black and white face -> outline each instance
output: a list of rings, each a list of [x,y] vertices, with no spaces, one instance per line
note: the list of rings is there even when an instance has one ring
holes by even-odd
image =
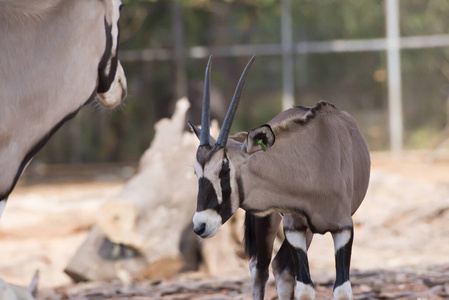
[[[98,72],[99,76],[97,94],[98,92],[97,101],[106,108],[113,108],[126,98],[127,92],[127,84],[125,74],[118,58],[119,27],[118,23],[120,16],[120,10],[122,6],[122,0],[103,0],[105,6],[104,27],[105,25],[106,42],[105,49],[98,68]]]
[[[198,147],[197,156],[195,162],[195,172],[198,179],[199,187],[196,212],[193,218],[194,228],[194,232],[204,239],[215,235],[219,227],[227,221],[235,212],[239,206],[239,190],[241,187],[236,180],[235,169],[229,159],[225,148],[213,147],[207,145]]]
[[[236,175],[236,170],[232,163],[232,157],[229,151],[228,138],[234,116],[237,109],[244,82],[249,68],[254,60],[254,55],[250,60],[246,66],[240,78],[217,140],[210,136],[210,69],[212,57],[211,55],[206,68],[204,93],[203,100],[201,130],[189,122],[192,130],[200,140],[200,145],[198,149],[195,164],[195,172],[198,178],[199,187],[196,212],[193,218],[194,228],[194,232],[203,238],[211,237],[215,235],[219,227],[223,224],[233,215],[240,205],[244,197],[243,187],[241,178]]]

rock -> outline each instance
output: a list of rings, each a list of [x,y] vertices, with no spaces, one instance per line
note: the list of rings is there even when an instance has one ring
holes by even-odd
[[[110,242],[98,228],[94,227],[89,233],[87,238],[84,243],[80,246],[64,270],[64,272],[72,278],[76,282],[103,280],[122,279],[123,282],[129,282],[134,278],[138,278],[140,273],[147,267],[147,263],[145,259],[131,248]]]
[[[197,257],[187,254],[185,258],[197,260],[183,265],[189,270],[197,269],[199,261],[205,262],[205,269],[212,275],[235,274],[247,269],[245,261],[235,255],[242,252],[243,217],[231,218],[220,230],[217,237],[198,243],[198,237],[189,234],[185,240],[180,239],[191,221],[195,210],[198,185],[193,170],[193,165],[199,140],[193,133],[185,132],[185,116],[189,106],[188,100],[184,98],[177,102],[175,111],[171,119],[162,119],[155,125],[156,133],[149,149],[145,151],[140,160],[137,174],[129,180],[117,197],[106,202],[99,211],[96,228],[91,231],[87,239],[74,256],[65,271],[75,280],[105,280],[119,277],[114,263],[98,254],[99,249],[106,241],[137,253],[145,259],[144,269],[136,272],[135,268],[129,271],[130,276],[155,279],[168,278],[182,269],[182,255],[180,251],[180,244],[185,252],[197,251]],[[218,134],[217,122],[212,122],[212,134]],[[121,264],[121,268],[127,268],[127,264]],[[126,259],[122,257],[113,261]]]
[[[80,284],[74,287],[62,288],[50,291],[42,291],[41,297],[46,300],[93,299],[115,299],[119,298],[134,299],[172,299],[252,299],[250,288],[250,278],[241,279],[207,279],[183,280],[179,278],[175,280],[166,280],[155,282],[141,282],[128,286],[112,282]],[[353,275],[351,281],[355,300],[382,299],[447,299],[448,295],[445,291],[446,286],[440,285],[430,288],[423,284],[426,279],[435,275],[433,270],[427,268],[420,272],[399,270],[391,271],[361,272]],[[331,299],[333,294],[333,282],[316,280],[315,285],[317,299]],[[268,280],[265,299],[277,299],[277,293],[273,280]],[[441,274],[440,278],[446,278],[446,282],[449,282],[449,275]],[[395,278],[403,278],[397,283]],[[381,289],[376,288],[379,284]]]
[[[34,300],[34,297],[30,294],[32,293],[25,288],[24,288],[10,284],[7,283],[7,282],[0,278],[0,299],[5,300]]]

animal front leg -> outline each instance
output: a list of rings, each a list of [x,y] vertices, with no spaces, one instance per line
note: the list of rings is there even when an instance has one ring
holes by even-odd
[[[266,285],[269,275],[268,269],[271,259],[274,239],[278,230],[281,219],[280,215],[276,213],[260,218],[247,214],[245,224],[246,228],[245,237],[245,244],[252,249],[248,249],[251,257],[250,261],[251,283],[251,288],[253,299],[258,300],[263,300],[264,298]]]
[[[297,230],[293,228],[284,227],[284,232],[287,240],[291,247],[292,253],[293,258],[295,262],[296,276],[296,298],[302,300],[310,300],[315,299],[315,294],[314,285],[310,277],[309,264],[308,265],[307,250],[308,246],[307,239],[307,232],[306,228],[302,228],[301,230]],[[284,225],[286,221],[284,217]]]
[[[346,228],[338,232],[332,234],[334,242],[335,252],[336,278],[334,289],[334,300],[349,300],[353,299],[352,290],[349,278],[350,266],[351,255],[353,239],[353,229],[352,227]]]
[[[279,300],[290,300],[294,299],[295,279],[295,266],[292,255],[291,248],[290,244],[285,239],[272,263],[273,271],[276,283],[277,291]]]

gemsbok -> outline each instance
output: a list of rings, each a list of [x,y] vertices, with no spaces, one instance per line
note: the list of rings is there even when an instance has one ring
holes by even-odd
[[[0,218],[7,200],[24,169],[32,158],[63,123],[77,114],[81,107],[95,99],[104,107],[111,108],[119,104],[126,96],[127,90],[126,77],[117,56],[119,35],[118,22],[120,14],[121,0],[0,0],[0,171]]]
[[[285,239],[272,263],[279,299],[293,299],[295,294],[298,299],[315,299],[314,285],[310,277],[307,253],[313,234],[331,232],[334,241],[336,272],[334,299],[353,299],[349,275],[353,233],[352,216],[362,202],[367,190],[370,172],[370,158],[368,148],[354,119],[347,113],[324,101],[318,103],[313,107],[298,106],[284,111],[262,126],[228,138],[248,70],[255,57],[252,57],[241,76],[217,140],[210,136],[209,91],[211,58],[206,69],[201,129],[189,124],[200,140],[194,167],[199,185],[196,213],[193,218],[194,232],[203,238],[213,237],[220,226],[228,220],[239,207],[246,211],[245,245],[250,256],[251,286],[253,299],[263,299],[272,253],[274,239],[282,219]]]

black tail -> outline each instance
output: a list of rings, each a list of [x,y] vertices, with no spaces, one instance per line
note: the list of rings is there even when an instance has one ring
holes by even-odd
[[[245,248],[245,252],[249,257],[253,257],[257,254],[256,251],[257,250],[256,245],[256,239],[255,220],[255,216],[247,212],[246,211],[245,220],[245,233],[244,238]]]

